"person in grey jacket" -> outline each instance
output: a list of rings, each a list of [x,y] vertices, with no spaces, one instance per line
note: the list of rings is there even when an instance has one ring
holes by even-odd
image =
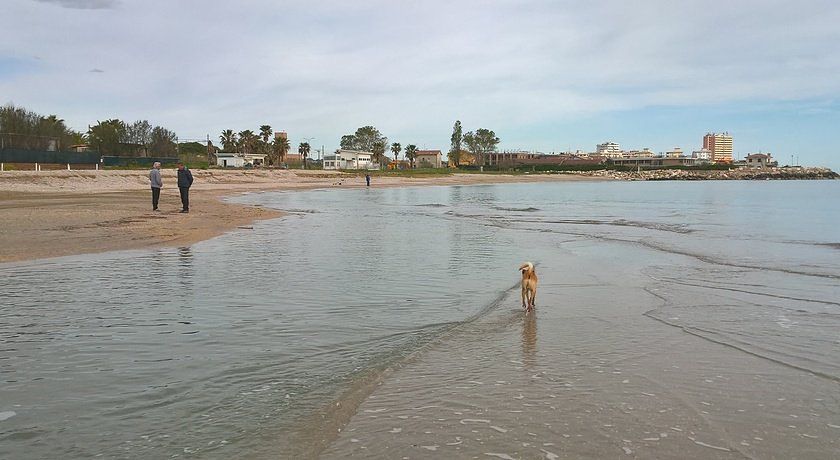
[[[162,177],[160,172],[161,162],[155,162],[152,169],[150,170],[149,175],[150,182],[152,193],[152,199],[153,211],[159,211],[158,206],[160,195],[161,189],[163,185]]]

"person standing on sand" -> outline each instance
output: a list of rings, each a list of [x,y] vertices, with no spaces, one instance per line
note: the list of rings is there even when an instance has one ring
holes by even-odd
[[[181,213],[189,213],[189,189],[193,182],[193,178],[191,172],[187,169],[183,163],[179,163],[178,166],[177,179],[182,205]]]
[[[154,162],[153,167],[149,172],[149,176],[152,193],[152,199],[153,211],[159,211],[158,206],[161,189],[163,185],[162,178],[160,170],[161,164],[160,162]]]
[[[365,177],[366,181],[366,184],[369,188],[370,184],[371,177],[369,173],[366,173]]]

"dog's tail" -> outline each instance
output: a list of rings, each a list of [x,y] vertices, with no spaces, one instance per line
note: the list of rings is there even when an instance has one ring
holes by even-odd
[[[530,262],[526,262],[518,269],[521,271],[529,271],[529,272],[534,270],[534,264]]]

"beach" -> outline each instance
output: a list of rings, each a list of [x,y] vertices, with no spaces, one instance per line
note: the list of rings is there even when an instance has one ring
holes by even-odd
[[[838,449],[840,364],[835,352],[840,319],[836,181],[786,181],[636,182],[493,176],[509,183],[435,184],[440,179],[469,182],[469,178],[380,179],[368,189],[360,176],[338,185],[337,176],[293,176],[300,189],[273,187],[246,175],[211,186],[209,176],[195,194],[220,207],[216,218],[242,209],[264,213],[239,226],[223,221],[216,237],[188,244],[142,245],[134,249],[0,263],[6,306],[0,312],[0,457],[241,458],[834,458]],[[525,315],[520,306],[517,269],[523,261],[534,261],[540,280],[534,313]],[[138,173],[118,172],[112,180],[131,182],[119,207],[146,206],[148,195]],[[185,225],[201,214],[177,215],[177,193],[168,191],[161,222]]]
[[[331,171],[279,170],[194,170],[195,183],[191,189],[191,212],[187,215],[181,215],[175,170],[164,170],[160,213],[152,213],[147,171],[134,170],[22,171],[6,171],[0,174],[0,220],[4,221],[0,240],[0,263],[117,250],[186,246],[250,224],[256,220],[278,217],[283,213],[258,207],[230,204],[225,198],[245,193],[256,193],[275,190],[301,190],[319,188],[359,188],[365,186],[364,177]],[[498,175],[454,174],[413,177],[375,177],[373,187],[382,187],[552,181],[563,180],[599,180],[573,175]]]

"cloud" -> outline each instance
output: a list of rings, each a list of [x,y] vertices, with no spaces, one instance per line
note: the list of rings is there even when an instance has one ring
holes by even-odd
[[[42,56],[44,64],[0,77],[0,94],[15,94],[17,102],[45,112],[57,113],[80,126],[104,117],[145,118],[177,131],[183,137],[201,137],[227,129],[254,129],[265,122],[303,137],[316,136],[328,145],[361,125],[374,124],[390,137],[438,147],[447,145],[452,123],[460,118],[466,129],[493,128],[504,139],[534,134],[533,126],[546,127],[539,139],[552,139],[550,129],[577,121],[660,107],[699,110],[705,107],[833,99],[840,95],[839,4],[831,0],[808,0],[794,4],[779,0],[703,0],[626,2],[617,0],[537,0],[389,2],[382,0],[284,2],[282,7],[269,0],[241,2],[199,0],[126,2],[104,1],[51,1],[62,6],[106,5],[112,8],[95,15],[55,8],[33,8],[33,0],[7,0],[4,13],[13,18],[0,45],[0,56]],[[551,149],[535,142],[534,148]]]
[[[104,70],[98,69],[99,68],[94,68],[90,70],[89,71],[89,72],[94,73],[104,73]]]
[[[79,9],[110,9],[115,8],[118,4],[118,0],[33,0],[38,2],[56,4],[64,8]]]

